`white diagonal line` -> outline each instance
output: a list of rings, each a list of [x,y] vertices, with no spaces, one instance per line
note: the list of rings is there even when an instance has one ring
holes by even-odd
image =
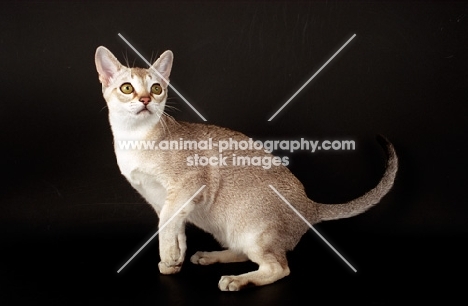
[[[119,32],[118,35],[135,53],[151,68],[161,77],[176,94],[179,95],[182,100],[200,117],[203,121],[207,121],[198,111],[176,88],[171,85],[169,81],[160,74],[157,70],[152,67],[152,64],[147,61],[140,53],[136,48],[135,49],[131,43],[126,40]]]
[[[278,115],[278,113],[282,111],[298,94],[327,66],[336,56],[340,52],[343,50],[356,35],[355,33],[338,51],[336,51],[334,55],[310,78],[282,105],[276,112],[275,114],[268,119],[268,121],[270,121]]]
[[[120,273],[133,259],[135,257],[148,245],[150,241],[154,239],[166,226],[169,222],[171,222],[174,217],[181,212],[183,208],[189,204],[198,194],[202,189],[206,187],[206,185],[202,185],[189,200],[178,209],[171,218],[166,221],[151,238],[148,239],[143,245],[116,273]]]
[[[288,205],[305,223],[323,240],[340,258],[355,272],[357,272],[357,270],[339,253],[322,235],[304,218],[287,200],[271,185],[268,186]]]

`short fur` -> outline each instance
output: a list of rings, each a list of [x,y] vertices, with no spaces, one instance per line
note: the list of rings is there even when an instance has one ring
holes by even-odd
[[[189,222],[212,234],[226,250],[217,252],[197,252],[191,258],[192,263],[203,265],[251,260],[259,265],[259,270],[235,276],[222,276],[218,285],[223,291],[236,291],[248,285],[267,285],[290,274],[285,253],[294,248],[309,227],[268,186],[273,185],[312,225],[321,221],[350,217],[362,213],[377,203],[392,187],[398,167],[397,157],[393,147],[384,137],[380,138],[388,153],[387,167],[383,177],[376,187],[360,197],[347,203],[334,205],[320,204],[308,199],[301,183],[285,166],[273,166],[269,169],[257,166],[187,166],[187,157],[196,154],[203,156],[218,156],[217,147],[213,150],[124,150],[119,147],[119,141],[151,140],[157,143],[163,140],[206,140],[212,137],[213,143],[231,138],[238,141],[250,139],[241,133],[217,126],[182,122],[178,122],[164,112],[173,55],[171,51],[165,51],[150,69],[124,67],[104,46],[96,50],[95,61],[104,96],[109,109],[109,118],[114,138],[115,153],[120,170],[130,183],[158,213],[160,226],[166,223],[175,213],[203,185],[207,185],[180,213],[175,216],[159,234],[161,260],[159,264],[160,273],[171,274],[179,272],[185,257],[186,246],[185,223]],[[230,151],[223,152],[224,157],[237,153],[244,156],[272,156],[260,150],[238,152]],[[125,83],[131,83],[135,91],[126,95],[118,88]],[[153,94],[150,88],[155,83],[159,83],[163,89],[160,94]]]

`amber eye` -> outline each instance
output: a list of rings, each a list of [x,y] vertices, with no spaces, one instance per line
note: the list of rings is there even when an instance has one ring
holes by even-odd
[[[120,88],[121,92],[125,94],[129,94],[133,92],[134,90],[133,86],[129,83],[126,83],[122,84]]]
[[[151,88],[151,92],[154,94],[159,95],[162,93],[162,86],[161,88],[160,84],[156,83],[157,84],[153,84]]]

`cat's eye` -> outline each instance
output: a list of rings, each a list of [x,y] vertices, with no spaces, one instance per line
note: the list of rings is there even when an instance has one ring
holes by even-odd
[[[129,94],[133,92],[134,90],[133,86],[129,83],[126,83],[122,84],[120,88],[121,92],[125,94]]]
[[[153,84],[151,88],[151,92],[154,94],[159,95],[162,93],[162,89],[161,85],[156,83],[157,84]]]

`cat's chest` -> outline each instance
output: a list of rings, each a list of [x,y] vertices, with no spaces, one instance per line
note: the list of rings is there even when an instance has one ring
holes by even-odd
[[[140,165],[141,161],[140,163],[138,156],[135,155],[128,152],[116,150],[115,153],[118,165],[122,175],[125,176],[131,182],[132,178],[141,166]]]
[[[166,197],[167,191],[163,184],[163,180],[157,175],[148,170],[149,166],[145,164],[141,157],[137,154],[133,154],[126,152],[118,152],[117,150],[116,155],[118,165],[122,174],[129,182],[155,209],[158,214],[160,213]]]
[[[142,185],[148,181],[156,181],[158,180],[157,176],[153,174],[149,171],[151,167],[147,163],[139,154],[132,152],[120,151],[116,151],[116,156],[118,165],[122,175],[126,177],[132,185]]]

